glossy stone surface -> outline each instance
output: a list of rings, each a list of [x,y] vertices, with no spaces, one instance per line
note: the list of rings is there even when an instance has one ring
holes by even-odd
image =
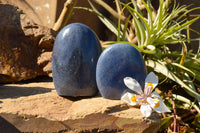
[[[55,41],[53,50],[52,63],[53,81],[58,95],[65,96],[91,96],[95,94],[98,90],[96,84],[96,64],[100,54],[102,50],[99,40],[95,34],[90,28],[85,25],[78,23],[74,23],[65,27],[61,30],[57,36]]]
[[[98,88],[101,94],[104,98],[113,99],[120,99],[122,94],[129,89],[125,86],[123,78],[127,77],[131,77],[135,79],[139,82],[141,86],[144,86],[144,82],[146,77],[146,70],[145,66],[144,61],[140,53],[137,49],[130,45],[125,43],[118,43],[110,46],[102,52],[102,53],[97,63],[96,77],[97,83]]]

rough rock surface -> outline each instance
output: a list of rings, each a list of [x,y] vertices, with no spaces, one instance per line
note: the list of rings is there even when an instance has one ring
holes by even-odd
[[[8,84],[0,86],[0,132],[66,132],[70,133],[103,132],[112,132],[135,133],[139,133],[143,132],[150,133],[154,133],[158,130],[160,122],[160,116],[155,112],[148,118],[144,118],[139,109],[135,107],[130,107],[122,101],[118,100],[111,100],[102,98],[101,96],[80,98],[61,97],[56,94],[53,83],[50,81],[48,82],[36,82],[20,84]]]
[[[28,18],[26,14],[21,10],[11,5],[7,4],[0,4],[0,35],[1,33],[0,40],[0,83],[4,83],[13,82],[34,78],[40,75],[47,75],[52,72],[48,67],[51,63],[51,53],[56,34],[54,31],[46,27],[35,24],[32,20]],[[48,58],[45,57],[48,55]]]

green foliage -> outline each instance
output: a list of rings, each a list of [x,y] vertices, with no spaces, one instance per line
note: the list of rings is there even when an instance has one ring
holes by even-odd
[[[162,119],[161,120],[161,124],[160,125],[159,132],[161,132],[165,129],[166,129],[172,124],[173,120],[173,118],[171,117],[166,117]]]

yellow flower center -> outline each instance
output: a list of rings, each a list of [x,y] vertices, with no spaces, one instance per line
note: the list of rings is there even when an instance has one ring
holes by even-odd
[[[133,96],[131,97],[131,101],[135,103],[136,102],[136,98],[137,97]]]
[[[155,101],[155,105],[154,108],[156,108],[160,106],[159,101],[157,100],[153,100]]]
[[[146,84],[152,88],[150,88],[152,91],[153,87],[153,83],[149,82]]]

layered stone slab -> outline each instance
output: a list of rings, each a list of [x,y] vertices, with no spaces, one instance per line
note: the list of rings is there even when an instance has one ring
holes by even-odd
[[[127,104],[120,100],[114,100],[104,99],[102,96],[78,98],[66,97],[62,97],[58,96],[54,88],[53,82],[32,82],[34,83],[14,84],[8,84],[0,86],[0,132],[65,132],[73,133],[86,132],[111,132],[140,133],[142,132],[153,133],[157,131],[159,127],[160,123],[160,115],[154,112],[149,118],[145,118],[141,113],[139,107],[131,107],[127,105]]]

